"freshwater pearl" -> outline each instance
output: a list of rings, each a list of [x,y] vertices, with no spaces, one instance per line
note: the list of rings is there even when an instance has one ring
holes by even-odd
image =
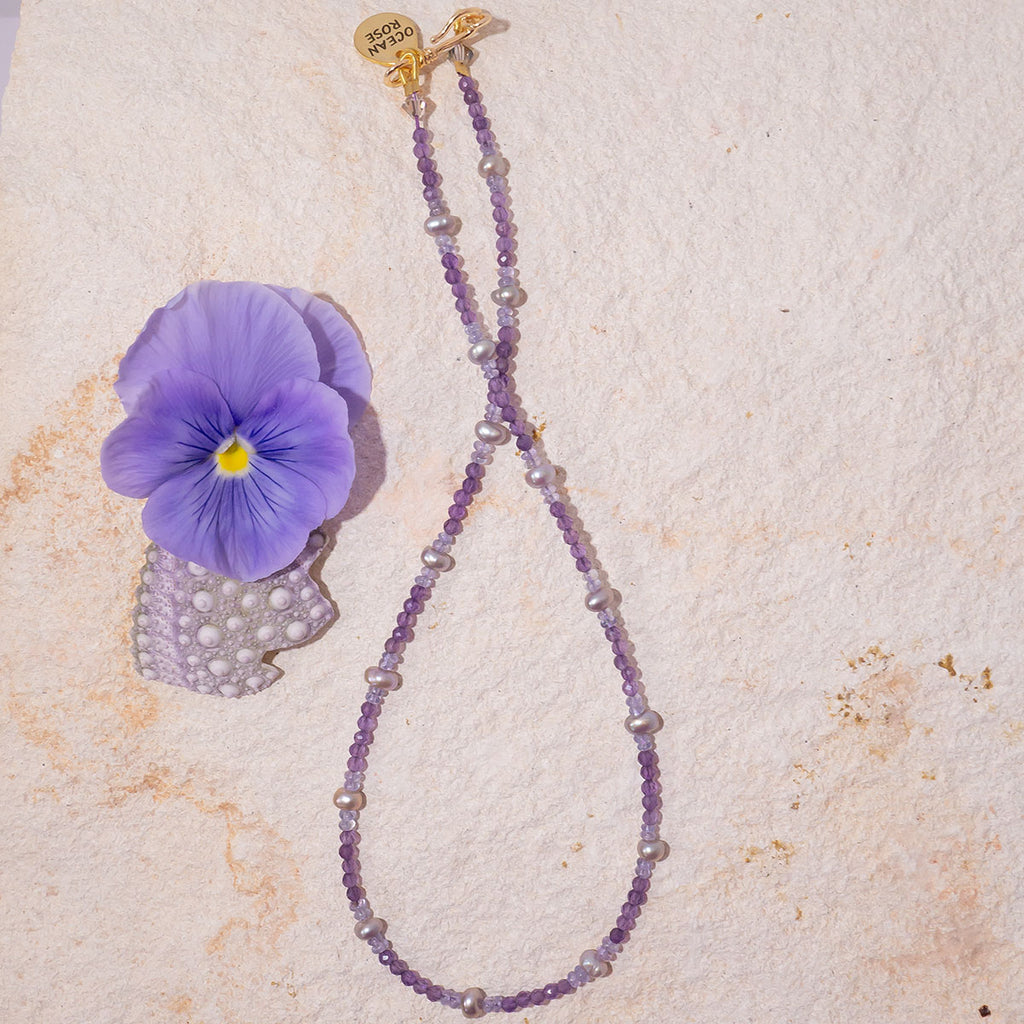
[[[480,987],[472,987],[467,989],[462,993],[460,1005],[464,1016],[468,1018],[479,1018],[484,1016],[485,1012],[483,1004],[487,994]]]
[[[641,840],[637,846],[638,856],[643,860],[654,863],[664,860],[669,855],[669,846],[664,840]]]
[[[433,569],[443,572],[449,571],[453,567],[454,561],[450,555],[446,553],[437,551],[432,547],[427,547],[421,553],[420,559],[422,563],[426,568]]]
[[[508,430],[503,425],[486,420],[481,420],[475,426],[474,431],[478,439],[486,443],[497,445],[503,444],[507,442],[510,435]]]
[[[608,587],[602,587],[588,594],[585,600],[585,605],[589,610],[597,612],[602,611],[608,608],[612,602],[613,598],[613,593]]]
[[[387,924],[385,920],[377,917],[370,917],[365,920],[358,922],[355,926],[354,930],[357,937],[362,940],[368,941],[378,936],[383,936],[387,928]]]
[[[360,791],[351,791],[343,789],[338,789],[334,795],[333,802],[338,809],[344,811],[357,811],[362,809],[365,805],[365,795]]]
[[[527,484],[532,487],[538,488],[547,486],[555,482],[556,474],[554,467],[547,463],[542,463],[527,471],[524,475]]]
[[[449,214],[438,214],[427,218],[424,223],[424,227],[428,234],[436,236],[453,233],[457,224],[456,218]]]
[[[507,160],[499,154],[487,154],[479,161],[478,170],[481,176],[486,178],[494,175],[503,176],[507,174],[509,167]]]
[[[595,978],[607,976],[611,970],[611,966],[607,961],[600,959],[596,950],[592,949],[587,949],[581,955],[579,961],[580,966],[584,969],[591,978]]]
[[[663,727],[663,720],[657,712],[649,709],[641,714],[628,717],[625,721],[625,727],[631,733],[637,735],[645,735],[657,732]]]
[[[370,686],[374,686],[380,689],[389,691],[398,688],[401,683],[401,678],[398,673],[390,670],[380,668],[376,666],[370,666],[364,673],[364,679]]]
[[[519,305],[522,299],[519,289],[513,285],[505,285],[493,291],[491,295],[492,300],[496,305],[512,307]]]
[[[476,365],[481,365],[487,362],[494,357],[496,348],[493,342],[489,340],[483,340],[472,345],[469,350],[468,355],[469,360]]]

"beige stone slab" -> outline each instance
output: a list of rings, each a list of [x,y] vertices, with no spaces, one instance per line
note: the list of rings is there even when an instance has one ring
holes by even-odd
[[[664,714],[665,833],[673,848],[613,977],[515,1021],[875,1024],[1024,1020],[1024,874],[1021,380],[1022,11],[1012,4],[799,3],[787,8],[513,1],[478,50],[482,96],[507,157],[524,289],[516,383],[614,587],[654,706]],[[349,43],[366,3],[24,3],[0,143],[3,376],[3,747],[0,916],[6,948],[0,1020],[40,1024],[444,1021],[459,1015],[415,996],[382,970],[354,938],[341,882],[331,795],[341,779],[363,684],[464,464],[484,398],[422,223],[408,117]],[[550,518],[502,449],[457,549],[459,563],[423,616],[372,753],[364,831],[364,877],[403,957],[440,983],[512,992],[560,977],[611,927],[629,882],[639,809],[617,678]],[[199,277],[269,281],[330,295],[357,325],[376,375],[372,408],[356,433],[362,472],[322,573],[340,619],[318,643],[277,657],[284,679],[247,701],[217,701],[138,679],[127,648],[133,588],[145,545],[137,503],[106,492],[98,474],[98,445],[120,417],[111,386],[119,359],[153,308]],[[491,288],[491,226],[464,107],[446,68],[433,79],[431,125],[468,272],[482,296]],[[409,12],[431,33],[452,11],[432,0]]]

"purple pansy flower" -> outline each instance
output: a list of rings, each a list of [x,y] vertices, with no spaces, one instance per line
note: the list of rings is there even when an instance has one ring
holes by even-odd
[[[302,291],[244,282],[228,283],[205,281],[189,286],[152,316],[120,364],[116,390],[129,416],[106,438],[101,451],[102,472],[108,487],[130,497],[147,498],[142,524],[152,540],[172,554],[239,581],[261,579],[289,564],[304,548],[309,532],[344,506],[354,475],[354,455],[348,427],[362,414],[370,393],[370,370],[355,332],[331,304]]]

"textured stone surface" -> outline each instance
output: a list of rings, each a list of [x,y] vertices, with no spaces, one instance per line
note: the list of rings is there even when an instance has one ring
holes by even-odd
[[[518,387],[616,589],[653,705],[664,715],[665,833],[672,845],[633,940],[612,973],[576,997],[508,1020],[864,1024],[1024,1019],[1024,702],[1020,222],[1024,13],[1014,4],[797,3],[788,8],[509,2],[478,51],[482,96],[508,159],[524,289]],[[341,884],[331,795],[340,782],[364,683],[467,457],[483,400],[427,237],[401,101],[350,48],[365,3],[96,3],[25,5],[0,137],[4,579],[2,840],[3,1021],[210,1024],[460,1020],[391,979],[354,938]],[[608,929],[628,884],[639,805],[616,677],[554,526],[504,448],[413,644],[371,752],[363,861],[374,904],[408,961],[443,984],[515,991],[560,977]],[[360,473],[321,575],[339,618],[315,643],[277,656],[282,681],[245,701],[216,701],[139,678],[130,660],[132,594],[145,545],[137,504],[104,491],[98,472],[99,441],[119,419],[113,370],[150,311],[190,281],[207,276],[297,285],[335,299],[360,331],[376,376],[372,408],[357,429]],[[437,153],[471,277],[486,294],[491,270],[489,210],[464,109],[447,68],[432,83]],[[412,13],[430,35],[452,8],[426,0]]]

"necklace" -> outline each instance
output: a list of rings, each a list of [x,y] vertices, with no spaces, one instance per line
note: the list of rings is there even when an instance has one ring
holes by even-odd
[[[511,1013],[559,999],[607,973],[628,940],[647,899],[654,867],[669,854],[668,844],[660,838],[661,789],[654,735],[663,725],[660,716],[648,707],[611,591],[592,563],[571,512],[557,484],[555,467],[542,457],[516,395],[509,364],[519,337],[516,309],[521,300],[506,183],[508,164],[498,149],[475,82],[467,67],[473,55],[466,44],[491,18],[481,10],[458,11],[429,49],[419,49],[419,30],[407,17],[381,14],[362,23],[356,31],[356,48],[368,59],[388,67],[385,80],[406,90],[404,109],[414,118],[413,149],[429,214],[423,226],[434,241],[469,344],[468,360],[480,367],[488,388],[486,404],[462,483],[455,492],[440,533],[420,554],[421,566],[378,663],[364,672],[369,687],[361,706],[343,784],[333,798],[340,812],[342,880],[356,922],[355,931],[386,968],[415,992],[475,1019],[493,1011]],[[641,779],[642,817],[634,877],[613,927],[595,948],[586,949],[564,978],[512,995],[488,995],[476,986],[458,990],[436,984],[403,961],[386,936],[387,923],[373,913],[361,878],[359,816],[366,803],[364,792],[368,753],[387,696],[401,684],[398,668],[417,621],[442,574],[453,568],[452,550],[497,447],[513,438],[526,468],[525,483],[539,491],[586,586],[585,607],[597,616],[621,677],[628,713],[624,726],[634,736]],[[445,55],[451,57],[481,153],[478,169],[489,190],[496,235],[498,286],[491,296],[497,308],[497,342],[491,340],[479,319],[452,235],[459,225],[444,203],[428,130],[424,126],[425,107],[419,73]]]

